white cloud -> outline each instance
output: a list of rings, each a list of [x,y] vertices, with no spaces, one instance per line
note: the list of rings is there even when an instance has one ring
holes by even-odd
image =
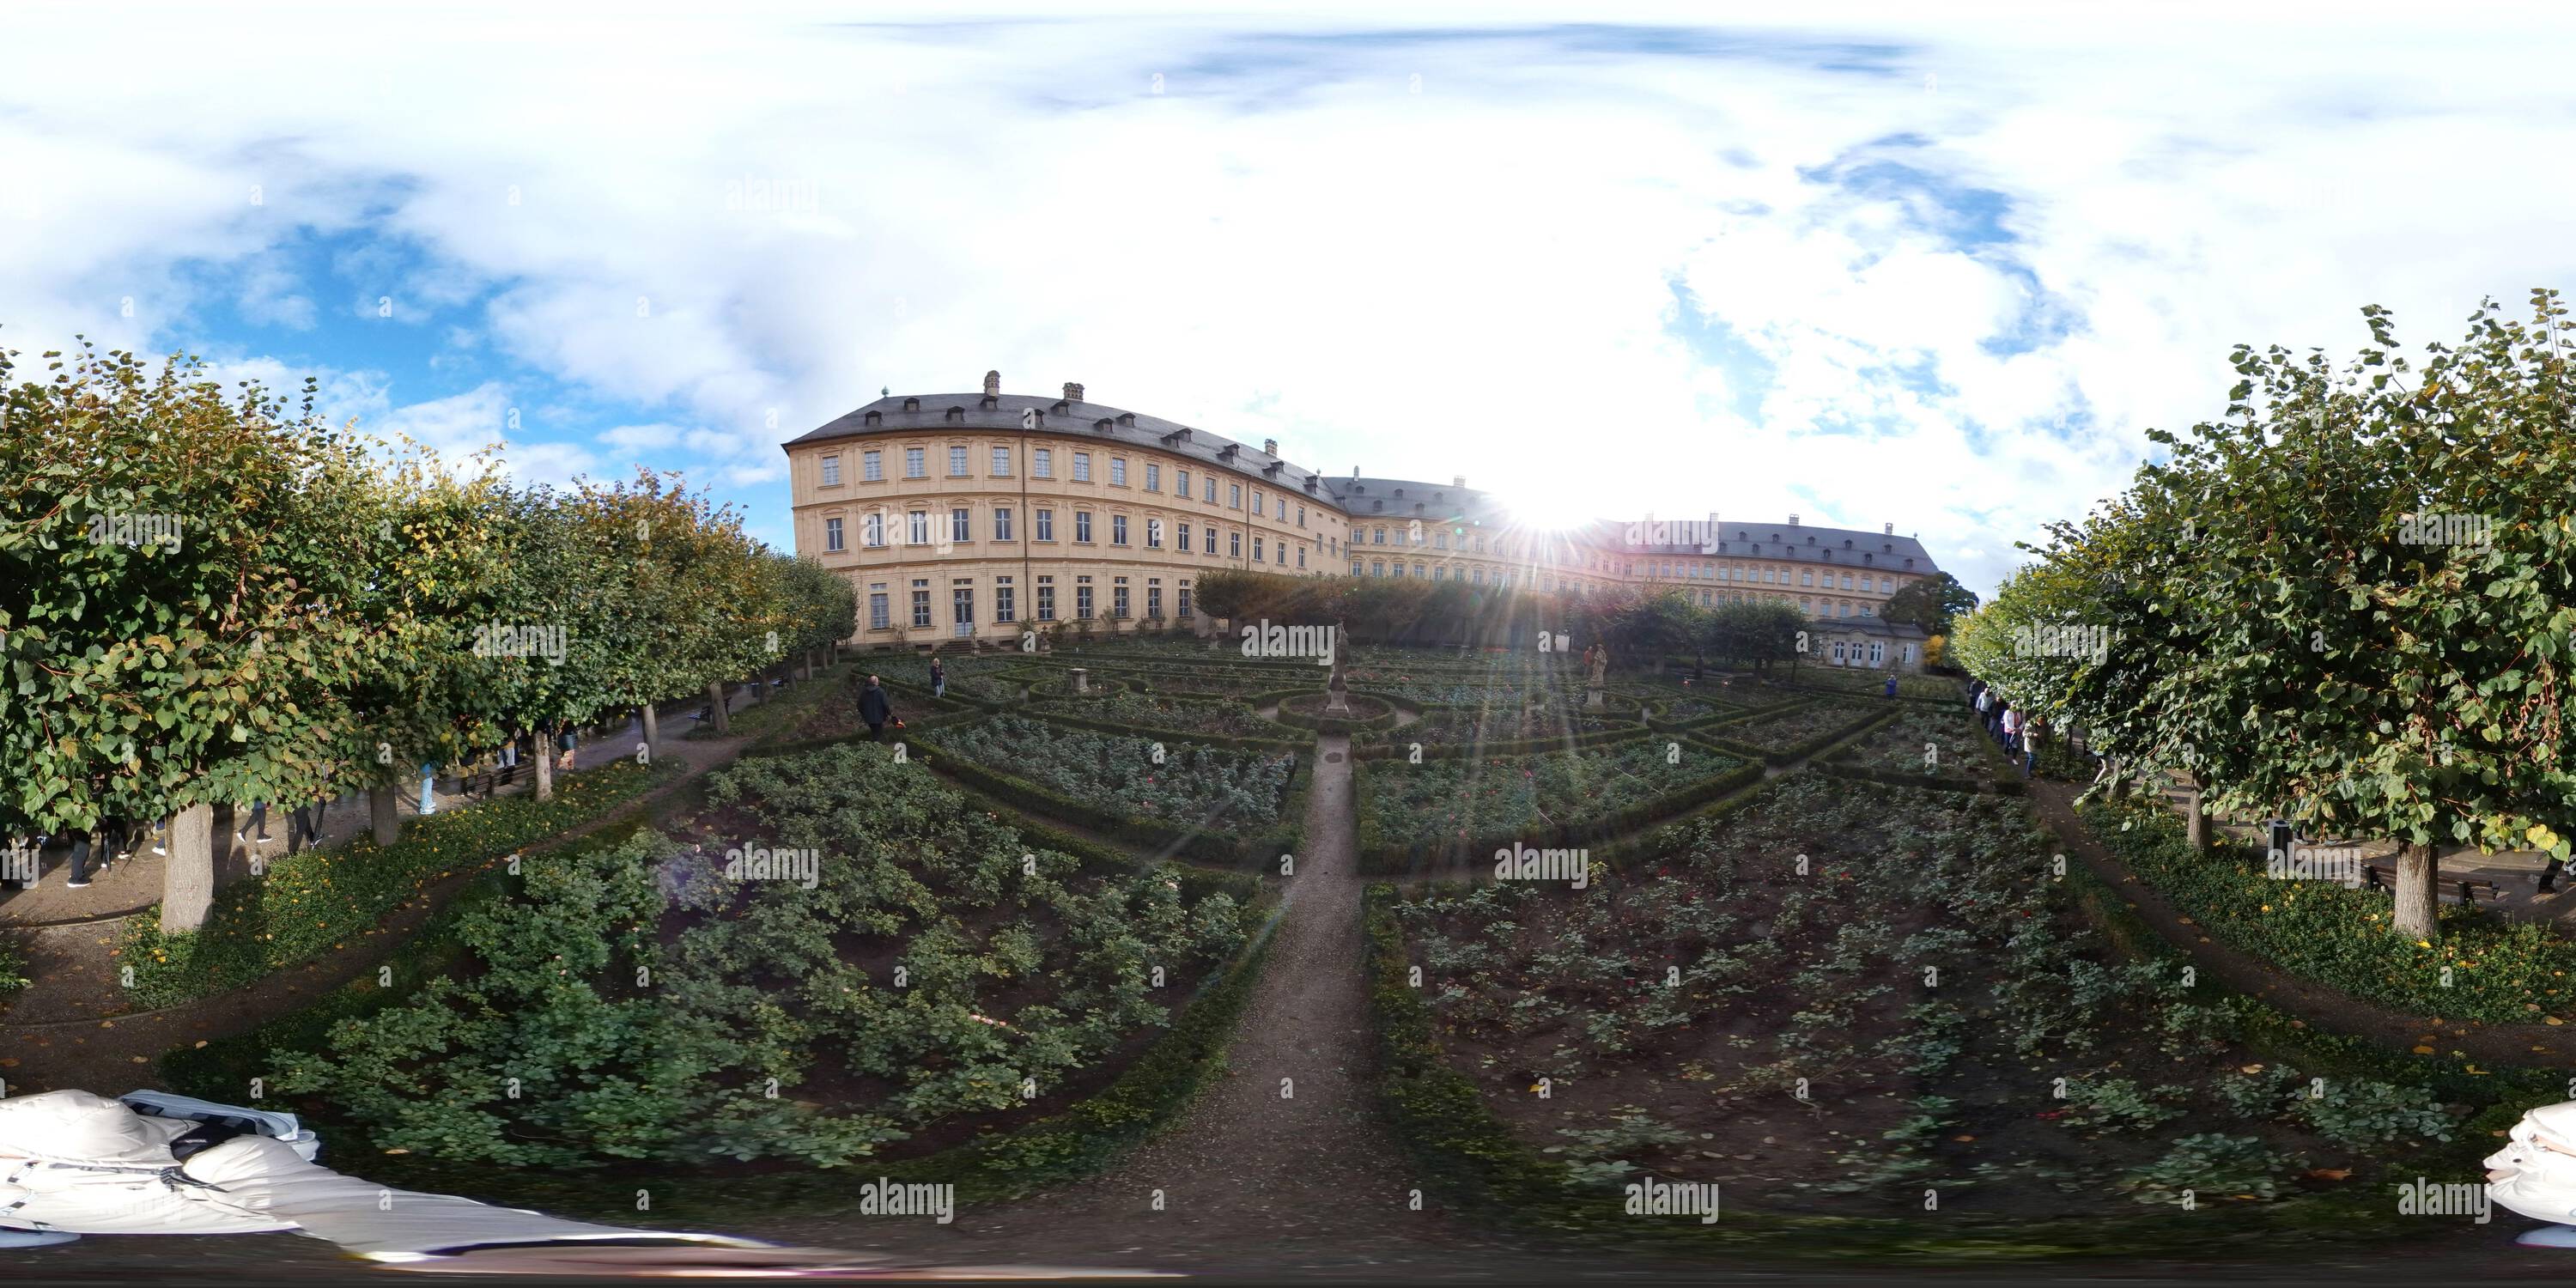
[[[251,319],[357,327],[390,295],[398,323],[483,299],[481,325],[440,349],[464,394],[396,404],[393,390],[334,372],[333,402],[451,444],[504,435],[502,376],[525,372],[620,426],[577,443],[523,428],[513,468],[559,474],[649,456],[760,502],[781,540],[779,443],[891,388],[971,390],[988,366],[1014,391],[1084,380],[1094,398],[1243,438],[1280,437],[1292,457],[1329,472],[1449,477],[1603,514],[1737,514],[1915,531],[1982,590],[2016,561],[2009,544],[2118,488],[2154,425],[2179,426],[2220,407],[2236,340],[2351,348],[2364,338],[2353,310],[2378,301],[2418,342],[2454,330],[2478,296],[2567,281],[2576,175],[2533,159],[2564,150],[2564,13],[2446,14],[2440,28],[2346,6],[2091,13],[2081,29],[2026,5],[1840,8],[1715,26],[1705,9],[1610,5],[1587,24],[1471,37],[1457,15],[1300,8],[1132,21],[836,26],[812,9],[717,23],[529,26],[517,11],[469,12],[437,27],[337,12],[271,28],[144,21],[100,28],[71,12],[18,14],[0,172],[47,177],[0,197],[4,342],[32,349],[75,331],[146,351],[200,303],[190,263],[257,265],[293,237],[361,229],[410,253],[347,256],[364,320],[261,269],[232,280]],[[1674,281],[1735,343],[1721,352],[1675,313]],[[238,77],[226,39],[298,77]],[[1531,6],[1480,9],[1476,22],[1541,20]],[[2035,303],[2060,310],[2054,325],[2020,333]],[[95,94],[94,68],[118,68],[118,95]],[[2011,240],[1962,244],[1989,217]]]

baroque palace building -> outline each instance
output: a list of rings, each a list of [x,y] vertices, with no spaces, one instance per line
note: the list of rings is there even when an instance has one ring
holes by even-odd
[[[1913,537],[1780,523],[1695,522],[1657,527],[1604,521],[1560,532],[1515,523],[1496,497],[1465,485],[1361,476],[1327,477],[1283,460],[1274,440],[1255,448],[1199,429],[1087,401],[1082,385],[1066,383],[1059,398],[1001,393],[999,373],[987,373],[981,394],[886,396],[788,442],[796,550],[851,579],[859,591],[858,645],[917,645],[949,640],[1014,641],[1023,630],[1068,622],[1108,631],[1193,622],[1192,584],[1210,569],[1415,578],[1542,593],[1591,594],[1617,588],[1677,588],[1701,605],[1767,600],[1796,605],[1816,623],[1810,650],[1828,663],[1917,669],[1924,635],[1917,627],[1883,621],[1878,608],[1903,585],[1939,571]]]

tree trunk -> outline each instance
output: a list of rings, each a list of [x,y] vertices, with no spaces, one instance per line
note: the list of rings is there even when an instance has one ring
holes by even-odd
[[[722,735],[729,732],[729,716],[725,686],[720,682],[709,684],[710,719],[717,734]]]
[[[2189,795],[2187,806],[2187,842],[2196,851],[2207,851],[2210,847],[2210,828],[2203,789],[2195,782],[2188,787]]]
[[[752,699],[755,705],[764,704],[768,699],[768,679],[771,668],[764,668],[753,676],[751,682]]]
[[[644,735],[646,762],[650,763],[659,757],[657,715],[654,705],[648,701],[640,707],[640,717]]]
[[[540,727],[536,737],[532,739],[535,776],[534,796],[537,801],[553,800],[553,774],[554,758],[559,752],[555,730],[552,726]]]
[[[402,789],[392,782],[372,786],[368,789],[374,840],[379,847],[389,847],[399,840],[399,823],[397,813],[397,803]]]
[[[216,883],[213,842],[213,813],[211,805],[200,803],[173,814],[168,837],[165,888],[160,924],[163,931],[192,931],[205,925]]]
[[[2436,851],[2431,845],[2401,845],[2399,849],[2394,909],[2394,928],[2402,938],[2430,941],[2438,937],[2438,868]]]

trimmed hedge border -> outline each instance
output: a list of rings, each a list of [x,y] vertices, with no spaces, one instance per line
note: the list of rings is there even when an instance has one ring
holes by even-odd
[[[1516,843],[1548,848],[1586,848],[1617,845],[1619,833],[1643,826],[1655,826],[1762,780],[1766,769],[1761,763],[1748,761],[1706,780],[1628,808],[1539,831],[1521,830],[1470,838],[1417,843],[1371,843],[1362,837],[1357,844],[1357,871],[1372,875],[1408,874],[1429,867],[1470,860]],[[1353,805],[1365,829],[1368,790],[1365,776],[1355,768],[1352,781]],[[1720,748],[1693,742],[1700,749],[1739,760],[1744,758]]]
[[[1693,732],[1698,739],[1733,755],[1750,757],[1769,765],[1783,765],[1814,758],[1820,753],[1863,735],[1892,720],[1898,712],[1893,711],[1872,712],[1854,722],[1785,749],[1767,750]],[[1775,708],[1765,714],[1781,714]]]
[[[1650,713],[1645,721],[1647,727],[1661,733],[1676,734],[1695,733],[1722,726],[1785,714],[1819,704],[1824,699],[1815,697],[1792,697],[1780,702],[1765,706],[1746,708],[1736,712],[1706,716],[1686,721],[1667,721]]]
[[[1392,883],[1376,882],[1362,896],[1371,1013],[1378,1039],[1377,1091],[1397,1142],[1445,1201],[1480,1224],[1577,1243],[1711,1250],[1731,1244],[1785,1261],[1903,1256],[1918,1262],[1965,1265],[2181,1253],[2223,1235],[2268,1239],[2301,1231],[2333,1231],[2310,1237],[2346,1242],[2354,1228],[2404,1234],[2375,1216],[2386,1212],[2386,1193],[2376,1186],[2301,1197],[2301,1210],[2274,1215],[2260,1208],[2214,1209],[2202,1221],[2175,1223],[2162,1212],[2074,1220],[1980,1218],[1944,1230],[1896,1219],[1789,1215],[1730,1207],[1722,1221],[1708,1225],[1641,1221],[1626,1214],[1619,1190],[1575,1186],[1568,1167],[1522,1142],[1488,1105],[1478,1084],[1449,1066],[1422,989],[1411,987],[1404,937],[1391,908],[1401,897]],[[2356,1038],[2319,1031],[2205,977],[2192,992],[2232,1016],[2246,1046],[2307,1073],[2375,1077],[2430,1087],[2446,1097],[2484,1108],[2461,1127],[2459,1140],[2414,1159],[2382,1160],[2390,1173],[2447,1174],[2470,1170],[2524,1104],[2561,1098],[2563,1073],[2526,1067],[2478,1071],[2473,1063],[2398,1055]],[[2115,955],[2188,961],[2105,885],[2078,864],[2067,874],[2071,909],[2103,932]],[[1685,840],[1670,829],[1735,812],[1771,794],[1767,784],[1614,850],[1617,860],[1646,856]]]
[[[1429,760],[1488,755],[1524,755],[1608,745],[1651,736],[1644,726],[1634,728],[1601,730],[1572,735],[1565,739],[1527,739],[1478,744],[1426,743],[1422,745],[1423,759]],[[1388,759],[1409,755],[1410,744],[1401,737],[1401,726],[1387,731],[1388,739],[1353,745],[1351,755],[1354,762]]]
[[[1384,698],[1371,699],[1388,704],[1388,710],[1378,716],[1356,719],[1310,715],[1289,710],[1285,703],[1293,697],[1327,695],[1329,690],[1286,690],[1256,695],[1242,699],[1256,709],[1266,704],[1277,704],[1277,713],[1269,718],[1276,722],[1310,730],[1318,734],[1347,736],[1393,728],[1404,711]]]
[[[1310,741],[1208,734],[1156,726],[1126,724],[1071,714],[1047,704],[1083,701],[1080,697],[1060,696],[1034,700],[1012,713],[1090,730],[1134,736],[1157,736],[1157,741],[1176,739],[1241,749],[1277,752],[1310,750]],[[1164,700],[1232,705],[1232,699],[1165,694],[1152,696]],[[1281,732],[1295,732],[1284,725]]]
[[[1172,1122],[1218,1068],[1267,953],[1277,919],[1275,908],[1266,922],[1174,1014],[1170,1023],[1109,1085],[1051,1117],[915,1159],[861,1160],[845,1170],[794,1169],[723,1179],[719,1200],[680,1200],[674,1211],[841,1213],[848,1199],[837,1184],[816,1185],[816,1177],[860,1176],[957,1183],[960,1202],[996,1202],[1096,1174]],[[454,935],[458,917],[481,900],[510,897],[509,879],[497,868],[483,871],[389,960],[402,984],[388,991],[364,976],[256,1029],[196,1048],[174,1047],[159,1059],[164,1080],[184,1093],[222,1100],[238,1096],[245,1053],[255,1061],[269,1044],[264,1035],[294,1024],[319,1033],[338,1019],[372,1013],[405,1000],[464,951]],[[971,800],[1003,812],[1035,847],[1074,855],[1085,870],[1138,871],[1164,866],[1190,895],[1224,891],[1249,908],[1267,897],[1259,877],[1156,862],[1059,831],[1003,803],[952,783]],[[439,1190],[476,1190],[523,1178],[520,1170],[381,1158],[370,1166],[404,1183]],[[613,1219],[619,1207],[592,1206],[596,1177],[582,1177],[558,1193],[528,1194],[519,1200]],[[620,843],[653,823],[635,818],[575,841],[573,852]],[[668,1180],[679,1194],[705,1190],[714,1173],[654,1171],[639,1174],[644,1181]]]
[[[1065,796],[1020,777],[980,763],[932,739],[912,739],[934,770],[976,789],[979,794],[1032,805],[1040,814],[1102,833],[1122,843],[1220,865],[1258,864],[1277,854],[1295,852],[1303,837],[1303,821],[1312,781],[1314,757],[1310,746],[1280,743],[1279,749],[1299,754],[1280,804],[1280,821],[1276,829],[1249,837],[1227,836],[1117,813]],[[1229,747],[1199,737],[1169,737],[1157,741],[1206,744],[1228,750],[1256,750],[1261,748]],[[1114,731],[1129,737],[1141,737],[1134,729],[1119,728]]]

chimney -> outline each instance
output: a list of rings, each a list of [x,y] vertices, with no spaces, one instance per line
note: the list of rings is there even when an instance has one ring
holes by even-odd
[[[1893,536],[1893,523],[1889,522],[1884,525],[1884,534]]]
[[[985,396],[990,397],[998,396],[1000,389],[1000,375],[997,371],[988,371],[984,379],[983,389]]]
[[[1264,440],[1263,450],[1265,455],[1278,457],[1278,441],[1274,438]]]
[[[1360,477],[1360,466],[1354,466],[1352,472],[1352,476],[1355,480]]]
[[[1066,382],[1063,386],[1063,399],[1068,403],[1079,403],[1084,401],[1084,386],[1076,382]]]
[[[1465,487],[1465,477],[1461,475],[1454,476],[1453,487],[1463,490]]]
[[[1794,527],[1799,525],[1800,521],[1800,516],[1792,512],[1788,517],[1788,525]]]

